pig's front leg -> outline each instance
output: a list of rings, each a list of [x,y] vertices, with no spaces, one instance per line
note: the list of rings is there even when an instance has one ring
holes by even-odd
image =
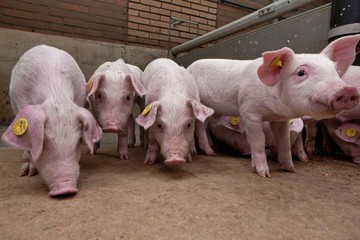
[[[29,151],[24,151],[22,158],[23,163],[21,169],[19,176],[33,176],[37,174],[38,172],[38,171],[35,166],[32,162],[31,160]]]
[[[251,161],[252,169],[257,172],[258,175],[262,177],[271,177],[270,174],[269,168],[267,162],[265,150],[265,135],[263,131],[262,121],[255,121],[248,119],[244,119],[244,124],[247,135],[247,138],[251,148]]]
[[[278,147],[278,159],[283,169],[284,169],[290,172],[295,172],[295,170],[292,159],[291,152],[290,132],[289,131],[289,121],[282,121],[278,122],[270,122],[271,129],[276,140]]]
[[[198,120],[196,120],[195,125],[195,131],[199,144],[201,150],[207,155],[213,156],[216,155],[216,154],[210,146],[209,143],[207,136],[206,129],[206,123],[207,122],[203,123]]]
[[[128,147],[127,132],[119,132],[118,135],[118,146],[117,151],[119,155],[119,159],[124,160],[124,159],[128,159]]]
[[[148,146],[146,155],[145,159],[144,164],[150,164],[150,165],[155,163],[157,159],[160,149],[158,144],[155,138],[155,137],[151,131],[152,130],[148,130]]]
[[[135,121],[132,114],[131,114],[128,120],[128,147],[130,148],[134,148],[136,142],[135,129]]]

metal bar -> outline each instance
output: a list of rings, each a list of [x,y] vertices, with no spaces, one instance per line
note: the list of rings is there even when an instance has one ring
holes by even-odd
[[[259,10],[239,19],[232,22],[226,25],[201,36],[172,48],[170,52],[173,57],[180,53],[219,39],[238,32],[242,30],[260,23],[276,18],[281,15],[287,12],[297,8],[301,7],[317,0],[279,0]]]
[[[235,2],[230,0],[221,0],[221,3],[226,3],[237,6],[238,7],[248,9],[248,10],[257,11],[258,9],[254,7],[240,3]]]

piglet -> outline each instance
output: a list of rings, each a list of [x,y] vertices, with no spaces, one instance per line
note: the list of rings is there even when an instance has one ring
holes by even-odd
[[[195,121],[204,122],[214,111],[200,103],[197,85],[192,77],[184,68],[179,66],[173,61],[169,59],[157,59],[148,64],[144,71],[142,81],[148,92],[145,98],[145,103],[147,106],[141,114],[136,118],[136,122],[145,129],[149,129],[149,139],[147,152],[144,164],[152,164],[156,162],[160,151],[165,159],[164,162],[167,165],[175,165],[185,163],[187,159],[190,163],[192,160],[192,156],[195,152],[194,133]]]
[[[141,74],[141,70],[133,66],[128,65],[121,59],[114,62],[107,62],[101,65],[95,72],[87,83],[87,91],[90,104],[90,108],[104,133],[117,133],[118,137],[118,145],[117,150],[120,159],[128,159],[128,125],[130,120],[130,127],[131,131],[129,146],[133,147],[135,143],[133,122],[132,117],[132,113],[135,100],[138,96],[142,97],[146,94],[146,90],[140,80]]]
[[[3,141],[10,145],[24,150],[25,165],[22,169],[22,176],[28,172],[33,173],[36,167],[50,189],[49,196],[57,196],[67,194],[73,194],[78,191],[77,184],[79,173],[79,161],[81,153],[81,142],[86,143],[92,154],[93,144],[101,138],[102,131],[89,111],[82,107],[86,100],[86,85],[85,78],[75,60],[66,52],[49,46],[41,45],[28,50],[19,60],[13,68],[10,82],[9,93],[12,107],[16,116],[12,123],[2,136]]]
[[[278,50],[263,52],[262,57],[252,60],[204,59],[196,61],[189,66],[188,70],[197,83],[200,93],[200,98],[202,103],[214,109],[217,115],[239,116],[244,125],[248,141],[251,147],[252,168],[262,177],[271,177],[265,153],[265,135],[262,129],[262,121],[269,121],[271,129],[278,144],[278,159],[283,169],[291,172],[295,171],[292,159],[291,152],[289,129],[289,119],[296,118],[307,115],[320,119],[333,117],[342,110],[349,110],[355,107],[359,102],[359,95],[356,88],[345,83],[340,78],[355,59],[355,47],[360,38],[358,34],[337,39],[324,48],[320,54],[296,54],[289,48],[285,47]],[[208,142],[203,139],[199,143],[202,149],[209,148]],[[201,131],[206,131],[204,126]]]
[[[209,121],[208,128],[211,134],[209,135],[215,137],[219,141],[225,143],[243,155],[251,155],[250,146],[247,141],[244,125],[239,119],[238,117],[223,116],[217,117],[212,116]],[[302,161],[308,161],[308,158],[304,150],[301,134],[304,126],[303,121],[299,118],[290,120],[290,125],[289,129],[290,133],[290,139],[293,153]],[[265,135],[265,139],[266,145],[276,156],[278,147],[274,135],[271,130],[269,122],[263,122],[263,128]]]
[[[351,157],[354,163],[360,163],[360,105],[357,105],[354,109],[340,112],[335,118],[327,119],[322,120],[324,137],[324,143],[326,149],[330,148],[328,136],[336,143],[345,155]],[[345,82],[356,87],[360,92],[360,66],[350,66],[342,78]]]

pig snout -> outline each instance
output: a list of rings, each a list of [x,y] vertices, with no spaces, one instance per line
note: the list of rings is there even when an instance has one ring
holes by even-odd
[[[335,110],[349,110],[353,108],[358,105],[359,101],[359,94],[356,88],[352,86],[344,86],[335,93],[331,101],[331,107]]]
[[[121,125],[118,121],[112,120],[108,120],[110,121],[107,121],[101,124],[101,129],[102,127],[103,132],[107,133],[123,131],[123,128],[119,125]]]
[[[169,152],[170,153],[166,154],[166,158],[164,162],[165,164],[170,166],[174,165],[178,165],[181,164],[186,163],[186,161],[184,157],[179,153]]]
[[[78,191],[76,184],[76,182],[72,181],[65,181],[61,182],[57,182],[51,185],[49,195],[52,197],[60,196],[65,195],[76,194]]]

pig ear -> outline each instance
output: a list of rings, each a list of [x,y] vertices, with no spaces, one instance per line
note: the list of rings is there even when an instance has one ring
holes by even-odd
[[[97,73],[93,75],[87,83],[86,86],[87,97],[89,97],[96,92],[99,86],[101,81],[105,78],[105,75],[102,73]]]
[[[83,129],[83,138],[90,151],[91,154],[93,154],[93,144],[99,141],[100,141],[102,134],[102,130],[90,112],[84,108],[80,107],[79,108],[79,118],[82,123]]]
[[[156,119],[157,113],[161,106],[159,101],[155,101],[148,105],[143,111],[136,119],[136,123],[143,127],[146,130],[153,125]]]
[[[290,48],[284,47],[284,48],[274,51],[269,51],[265,52],[262,54],[263,60],[263,64],[258,68],[257,72],[258,76],[263,83],[268,86],[272,86],[279,82],[280,80],[279,74],[283,67],[286,67],[291,60],[295,54]]]
[[[326,56],[336,63],[336,68],[338,72],[340,77],[345,73],[347,69],[353,62],[355,60],[356,54],[355,48],[360,38],[360,34],[356,35],[350,36],[348,36],[340,38],[334,41],[329,44],[322,50],[321,54]]]
[[[193,99],[189,99],[188,101],[188,105],[189,103],[191,107],[192,107],[195,118],[199,120],[204,123],[207,118],[214,114],[214,110],[211,108],[207,107],[199,102]]]
[[[129,89],[127,90],[135,90],[137,94],[141,97],[143,97],[147,92],[147,91],[140,80],[140,79],[137,78],[132,75],[134,74],[126,74],[125,77],[124,82],[125,80],[125,87]]]
[[[30,151],[32,159],[35,161],[39,158],[41,154],[43,149],[44,131],[44,127],[45,121],[47,117],[42,107],[38,105],[29,105],[19,111],[15,118],[11,124],[2,136],[2,140],[8,144],[15,147],[22,149],[26,151]]]
[[[347,124],[343,124],[336,129],[335,131],[335,135],[347,143],[359,143],[360,135],[360,129],[358,125],[353,123],[345,123]]]
[[[294,118],[296,119],[291,119],[290,121],[290,125],[289,130],[291,131],[295,131],[293,132],[299,133],[303,130],[304,126],[304,124],[301,118]]]

